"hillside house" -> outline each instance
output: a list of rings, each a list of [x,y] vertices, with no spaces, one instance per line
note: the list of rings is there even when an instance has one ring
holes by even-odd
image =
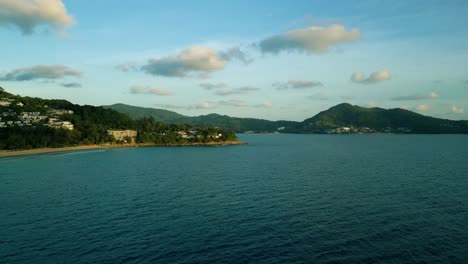
[[[47,126],[58,129],[61,128],[69,130],[73,130],[74,129],[74,125],[71,122],[67,121],[62,121],[58,119],[54,118],[49,118],[49,120]]]
[[[216,133],[218,134],[214,134],[210,136],[210,137],[214,139],[218,139],[222,137],[222,134],[220,133]]]
[[[11,101],[7,99],[3,98],[1,99],[0,100],[0,106],[3,106],[7,107],[11,105]]]
[[[50,109],[49,114],[54,115],[63,115],[70,114],[70,115],[74,113],[72,110],[62,109],[57,109],[59,110],[53,109],[55,110],[51,110]]]
[[[126,142],[125,138],[128,137],[132,139],[132,142],[134,142],[137,136],[137,131],[133,130],[109,130],[107,131],[108,135],[112,136],[117,140]],[[128,141],[127,143],[129,143]]]

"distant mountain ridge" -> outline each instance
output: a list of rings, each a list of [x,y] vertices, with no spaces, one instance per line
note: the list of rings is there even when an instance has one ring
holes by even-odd
[[[270,132],[277,131],[278,128],[283,127],[293,127],[300,123],[299,122],[291,121],[274,121],[252,118],[245,118],[231,117],[226,115],[212,114],[198,116],[192,117],[179,114],[175,112],[162,109],[147,108],[132,106],[124,104],[113,104],[115,105],[103,106],[105,108],[109,108],[128,115],[133,118],[153,117],[155,120],[167,123],[197,125],[211,125],[239,132],[245,132],[249,131],[258,132]]]
[[[316,115],[301,122],[291,121],[273,121],[261,119],[232,117],[225,115],[211,114],[192,117],[179,114],[175,112],[162,109],[146,108],[133,106],[122,104],[116,104],[102,107],[109,108],[127,114],[132,118],[152,117],[157,120],[168,123],[196,125],[211,125],[237,132],[254,132],[258,133],[265,132],[296,133],[336,133],[336,128],[351,128],[349,132],[396,133],[418,133],[427,134],[452,133],[456,134],[463,133],[468,133],[468,121],[456,121],[425,116],[411,111],[398,108],[392,109],[386,109],[375,107],[369,108],[348,104],[350,103],[342,103],[321,112]]]

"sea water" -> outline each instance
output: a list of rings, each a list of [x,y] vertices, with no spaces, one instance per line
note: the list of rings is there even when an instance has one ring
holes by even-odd
[[[94,152],[84,152],[78,155],[60,154],[30,156],[0,159],[0,263],[468,263],[468,135],[274,135],[239,135],[248,145],[221,147],[163,147],[118,149]]]

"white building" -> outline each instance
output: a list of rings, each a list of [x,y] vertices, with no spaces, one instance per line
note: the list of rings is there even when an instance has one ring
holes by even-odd
[[[62,121],[55,118],[50,118],[48,123],[47,126],[58,129],[61,128],[69,130],[73,130],[74,128],[74,126],[71,122],[67,121]]]
[[[8,101],[0,100],[0,106],[7,106],[5,107],[10,106],[11,103]]]
[[[61,115],[70,114],[70,115],[74,113],[72,110],[61,109],[57,110],[58,109],[52,109],[54,110],[50,110],[49,113],[53,115]]]

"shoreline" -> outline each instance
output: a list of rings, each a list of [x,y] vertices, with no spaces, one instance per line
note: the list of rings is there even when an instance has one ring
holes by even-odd
[[[247,144],[246,142],[236,141],[226,141],[222,142],[195,143],[177,144],[162,144],[150,143],[132,144],[110,145],[88,145],[76,146],[53,148],[42,148],[23,150],[0,150],[0,158],[13,157],[25,156],[46,154],[66,152],[87,151],[85,150],[110,149],[128,148],[137,147],[177,147],[196,146],[200,147],[207,146],[222,146],[243,145]]]

